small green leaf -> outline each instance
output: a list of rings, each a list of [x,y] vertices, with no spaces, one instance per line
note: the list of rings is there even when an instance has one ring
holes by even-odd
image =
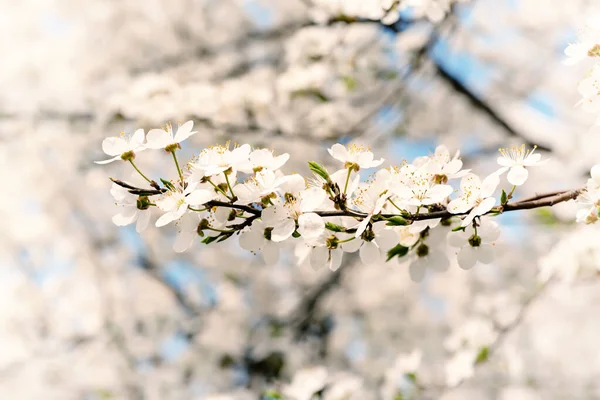
[[[309,161],[308,164],[311,171],[322,178],[330,184],[331,180],[328,172],[324,167],[317,163],[313,161]]]
[[[326,222],[325,225],[326,229],[327,229],[334,232],[345,232],[346,230],[343,226],[337,225],[330,222]]]
[[[206,236],[202,241],[202,243],[207,244],[207,245],[212,243],[216,241],[221,237],[219,236]]]
[[[345,84],[347,89],[350,91],[352,91],[357,88],[358,84],[356,79],[354,77],[350,76],[343,76],[342,78]]]
[[[412,372],[408,373],[406,373],[405,376],[414,384],[418,383],[417,382],[417,377],[416,373]]]
[[[173,191],[175,190],[175,186],[169,181],[162,178],[160,178],[161,182],[170,190]]]
[[[308,88],[304,89],[296,90],[291,93],[291,97],[293,98],[302,97],[311,97],[315,98],[324,103],[329,101],[329,99],[320,89],[316,88]]]
[[[220,235],[219,236],[219,240],[218,238],[217,243],[222,242],[230,238],[233,234],[234,233],[224,233]]]
[[[273,390],[267,390],[263,395],[263,400],[278,400],[283,399],[282,395],[277,392]]]
[[[408,225],[408,221],[402,217],[400,216],[396,216],[386,219],[387,223],[385,224],[388,226],[403,226]]]
[[[401,245],[401,244],[396,245],[396,246],[389,250],[387,254],[388,256],[386,261],[388,261],[395,257],[401,257],[405,256],[408,252],[410,248]]]
[[[508,200],[508,197],[504,189],[503,188],[501,195],[501,205],[503,205],[507,204]]]
[[[489,348],[486,346],[485,346],[481,348],[475,360],[475,364],[483,363],[483,362],[487,361],[487,360],[489,356]]]

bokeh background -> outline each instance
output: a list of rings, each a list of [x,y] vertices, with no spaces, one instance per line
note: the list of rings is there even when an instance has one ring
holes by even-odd
[[[182,155],[191,156],[205,146],[230,140],[292,154],[285,171],[306,173],[309,158],[333,165],[325,150],[335,142],[368,144],[390,164],[432,153],[438,143],[460,151],[466,166],[483,175],[496,170],[497,147],[535,143],[550,162],[534,170],[517,196],[582,186],[590,167],[599,162],[600,132],[592,128],[594,117],[577,108],[577,83],[586,69],[562,65],[563,51],[591,11],[594,1],[500,0],[401,0],[401,11],[381,12],[391,2],[370,0],[0,0],[0,224],[0,398],[13,400],[186,399],[271,399],[279,393],[286,399],[310,399],[312,384],[317,398],[332,399],[600,399],[599,306],[600,230],[573,224],[575,204],[500,216],[503,233],[496,262],[463,272],[453,259],[449,272],[429,276],[421,285],[410,281],[405,260],[367,268],[350,256],[336,272],[295,265],[291,252],[275,266],[265,266],[261,258],[240,250],[235,239],[208,247],[198,243],[183,255],[171,250],[177,228],[149,229],[140,235],[131,227],[117,228],[110,220],[115,211],[108,176],[127,179],[132,172],[120,163],[99,167],[102,139],[126,131],[193,119],[199,132],[185,143]],[[146,152],[135,161],[154,177],[171,168],[168,158]]]

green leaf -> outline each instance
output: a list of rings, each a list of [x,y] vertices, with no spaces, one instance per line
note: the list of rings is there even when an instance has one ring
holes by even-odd
[[[388,261],[395,257],[401,257],[405,256],[408,252],[410,248],[401,245],[401,244],[396,245],[396,246],[389,250],[387,254],[388,256],[386,261]]]
[[[485,346],[481,348],[475,360],[475,364],[483,363],[483,362],[487,361],[487,360],[489,356],[489,348],[486,346]]]
[[[553,212],[548,208],[537,208],[539,209],[535,210],[535,215],[540,222],[545,225],[555,225],[559,223],[560,222]]]
[[[396,216],[386,219],[387,223],[385,224],[388,226],[403,226],[408,225],[408,221],[402,217],[400,216]]]
[[[501,195],[501,205],[503,205],[507,204],[508,200],[508,197],[504,189],[503,188]]]
[[[277,392],[273,390],[267,390],[263,395],[263,400],[278,400],[283,399],[282,395]]]
[[[207,244],[207,245],[212,243],[216,241],[221,237],[219,236],[206,236],[202,241],[202,243]]]
[[[291,93],[291,97],[293,98],[300,97],[311,97],[315,98],[324,103],[329,101],[329,99],[320,89],[316,88],[308,88],[304,89],[296,90]]]
[[[162,178],[160,178],[161,182],[170,190],[173,191],[175,190],[175,186],[169,181]]]
[[[221,233],[223,234],[219,235],[219,240],[218,238],[217,243],[224,241],[230,238],[233,234],[234,233]]]
[[[358,84],[356,79],[354,77],[350,76],[343,76],[342,78],[345,84],[347,89],[350,91],[352,91],[357,88]]]
[[[414,384],[418,383],[417,382],[417,377],[416,373],[412,372],[408,373],[406,373],[405,376]]]
[[[317,163],[313,161],[309,161],[308,163],[309,167],[312,172],[326,180],[329,184],[331,181],[328,171],[324,167]]]
[[[327,229],[334,232],[345,232],[346,230],[343,226],[337,225],[330,222],[326,222],[325,225],[326,229]]]

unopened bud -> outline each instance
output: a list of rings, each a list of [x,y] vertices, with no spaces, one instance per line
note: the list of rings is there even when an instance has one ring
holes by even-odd
[[[141,196],[137,198],[136,205],[139,210],[146,210],[150,207],[151,203],[148,198],[147,196]]]
[[[478,247],[480,246],[482,241],[480,236],[473,234],[468,240],[469,244],[473,247]]]
[[[121,154],[121,159],[125,161],[130,161],[135,159],[135,153],[132,151],[128,151]]]
[[[177,149],[181,149],[181,147],[179,143],[172,143],[174,144],[170,144],[165,147],[165,151],[170,153],[174,153]]]
[[[424,257],[428,255],[429,251],[429,249],[427,245],[426,244],[422,244],[417,247],[416,253],[418,257]]]

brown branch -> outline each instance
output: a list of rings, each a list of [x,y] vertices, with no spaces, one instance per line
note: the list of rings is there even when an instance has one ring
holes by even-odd
[[[574,189],[576,190],[558,191],[542,194],[507,204],[494,207],[485,215],[490,214],[539,208],[551,206],[563,202],[576,199],[583,189]],[[442,210],[419,214],[411,214],[407,213],[397,214],[381,214],[375,217],[379,217],[385,219],[400,216],[407,220],[412,221],[428,220],[440,218],[446,219],[468,215],[471,210],[461,213],[451,213],[447,210]],[[366,218],[370,216],[367,213],[346,208],[343,210],[321,211],[312,211],[316,214],[322,217],[340,217],[347,216],[357,218]],[[243,205],[214,200],[204,203],[206,207],[224,207],[241,210],[256,216],[261,215],[261,210],[248,205]],[[149,190],[138,188],[117,179],[110,178],[114,183],[128,189],[131,194],[145,193],[161,194],[167,191],[167,189],[155,189]]]

